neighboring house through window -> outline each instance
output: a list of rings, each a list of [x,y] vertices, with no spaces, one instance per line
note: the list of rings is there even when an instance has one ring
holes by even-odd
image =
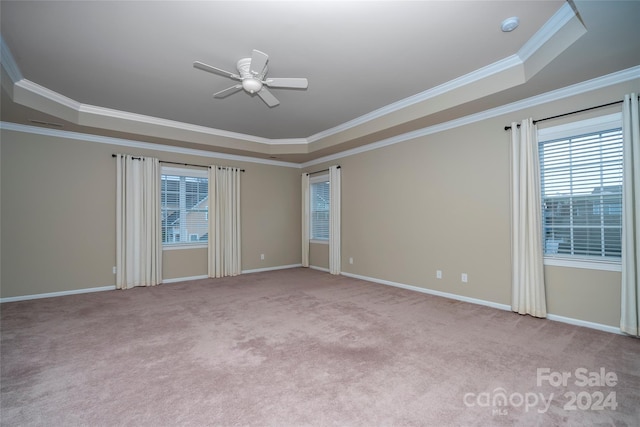
[[[208,179],[206,170],[168,167],[162,167],[161,184],[162,243],[164,247],[207,244],[208,238]]]
[[[619,263],[621,258],[622,216],[622,135],[620,113],[540,130],[539,139],[543,239],[545,262],[550,259],[580,260],[589,263],[608,262]]]

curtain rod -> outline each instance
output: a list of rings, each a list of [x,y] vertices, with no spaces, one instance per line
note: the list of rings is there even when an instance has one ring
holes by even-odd
[[[613,102],[583,109],[562,114],[557,115],[536,120],[533,121],[534,124],[540,122],[558,118],[570,115],[588,111],[592,110],[606,107],[622,103],[624,101],[622,100]],[[504,129],[506,131],[511,129],[511,126],[505,126]],[[520,127],[519,123],[516,127]]]
[[[312,172],[305,173],[308,175],[316,174],[318,173],[325,172],[329,170],[329,168],[325,169]],[[342,167],[339,165],[336,167],[339,169]]]
[[[209,168],[212,166],[204,165],[192,164],[168,161],[164,161],[160,160],[159,162],[162,163],[178,165],[205,168]],[[143,158],[141,157],[131,157],[135,160],[140,160]],[[117,155],[112,153],[112,157],[117,157]],[[241,173],[246,171],[244,169],[240,169]],[[218,169],[222,169],[222,167],[218,167]]]

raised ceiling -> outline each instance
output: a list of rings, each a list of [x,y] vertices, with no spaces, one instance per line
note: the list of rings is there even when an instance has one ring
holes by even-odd
[[[3,78],[2,120],[44,126],[45,121],[63,129],[227,153],[304,162],[431,124],[535,95],[640,64],[640,27],[635,21],[640,14],[640,1],[524,1],[338,1],[256,2],[234,1],[117,2],[5,1],[0,2]],[[211,95],[234,84],[227,78],[195,69],[192,65],[196,60],[233,72],[239,58],[250,56],[253,48],[269,54],[269,77],[305,77],[310,81],[308,90],[273,89],[281,104],[270,109],[257,97],[240,92],[220,100]],[[499,23],[511,16],[519,16],[521,25],[514,32],[502,33]]]

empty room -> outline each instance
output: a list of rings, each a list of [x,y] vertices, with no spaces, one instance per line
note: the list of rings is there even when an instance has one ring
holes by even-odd
[[[638,426],[640,410],[640,1],[0,1],[0,426]]]

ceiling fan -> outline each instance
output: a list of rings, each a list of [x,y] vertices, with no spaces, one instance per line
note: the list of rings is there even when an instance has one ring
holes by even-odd
[[[268,69],[267,64],[269,58],[267,54],[257,50],[253,50],[251,58],[246,58],[240,59],[237,63],[237,74],[220,69],[198,61],[193,62],[193,66],[198,69],[227,77],[240,82],[213,95],[217,98],[224,98],[243,89],[250,94],[257,94],[270,108],[279,105],[279,101],[267,88],[267,86],[273,88],[284,88],[305,89],[309,86],[306,78],[267,78],[266,76]]]

